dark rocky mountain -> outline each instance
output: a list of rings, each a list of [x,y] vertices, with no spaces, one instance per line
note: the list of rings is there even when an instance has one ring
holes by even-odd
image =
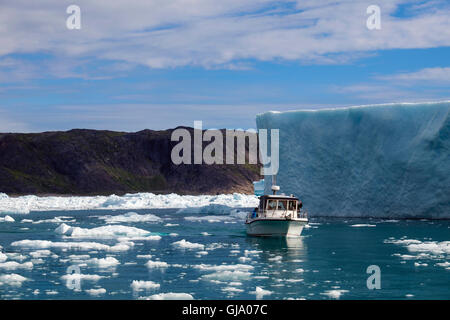
[[[171,150],[179,142],[172,142],[170,138],[173,130],[158,131],[146,130],[134,133],[77,129],[64,132],[49,132],[28,134],[12,133],[0,134],[0,192],[12,195],[35,194],[94,195],[134,193],[139,192],[192,194],[210,194],[240,192],[245,193],[253,193],[252,181],[259,179],[259,166],[247,164],[241,165],[174,165],[171,160]],[[192,133],[193,128],[186,128]],[[248,143],[245,151],[248,153]]]

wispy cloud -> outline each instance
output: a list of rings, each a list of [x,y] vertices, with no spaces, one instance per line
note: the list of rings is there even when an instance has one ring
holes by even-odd
[[[373,77],[370,82],[355,84],[344,86],[334,85],[329,88],[331,92],[342,94],[351,94],[354,98],[358,98],[365,101],[380,102],[393,102],[391,101],[403,102],[439,100],[450,98],[450,94],[447,89],[450,81],[450,67],[437,67],[435,68],[426,68],[411,72],[406,72]],[[430,85],[433,88],[426,91],[417,91],[417,85],[424,86]]]
[[[428,82],[432,82],[436,84],[440,84],[447,85],[450,81],[450,67],[438,67],[434,68],[425,68],[417,71],[405,73],[400,73],[392,75],[383,76],[379,76],[378,79],[383,80],[393,81],[397,83],[402,83],[406,85],[415,84],[418,82],[424,83]]]
[[[334,0],[309,0],[287,1],[259,0],[230,0],[226,1],[208,0],[153,0],[149,1],[129,0],[112,1],[102,0],[91,1],[81,0],[77,1],[82,13],[82,30],[67,30],[65,24],[67,3],[56,0],[47,0],[31,3],[25,0],[18,0],[0,4],[0,55],[42,52],[53,54],[63,60],[68,57],[106,59],[144,65],[153,68],[169,68],[190,65],[208,67],[243,68],[239,62],[251,59],[262,61],[283,60],[296,60],[308,63],[338,63],[361,53],[387,49],[426,48],[450,45],[450,5],[447,0],[434,0],[432,6],[420,6],[424,1],[412,0],[377,0],[382,12],[382,31],[369,31],[366,27],[366,8],[370,4],[366,1]],[[400,17],[396,14],[400,6],[409,8],[407,17]]]

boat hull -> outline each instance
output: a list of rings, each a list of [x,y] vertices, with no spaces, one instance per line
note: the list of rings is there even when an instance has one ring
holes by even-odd
[[[279,219],[255,219],[246,223],[247,229],[247,234],[253,236],[300,236],[304,226],[308,223],[306,219],[289,220]]]

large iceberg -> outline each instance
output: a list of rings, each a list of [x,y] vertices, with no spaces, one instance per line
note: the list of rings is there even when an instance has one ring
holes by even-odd
[[[270,112],[258,115],[256,120],[258,129],[280,129],[280,166],[277,177],[277,184],[281,186],[281,191],[287,194],[293,193],[300,197],[311,216],[384,217],[423,218],[450,218],[450,101],[437,103],[391,104],[317,110],[307,110],[287,112]],[[267,177],[264,191],[270,192],[271,178]]]

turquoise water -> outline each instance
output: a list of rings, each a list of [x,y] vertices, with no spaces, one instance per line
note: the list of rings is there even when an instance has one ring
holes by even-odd
[[[195,210],[183,211],[166,209],[162,210],[136,210],[137,216],[123,215],[130,210],[36,212],[12,216],[16,222],[0,222],[0,244],[6,261],[0,262],[0,298],[5,299],[138,299],[168,297],[160,294],[172,293],[190,295],[196,299],[450,299],[450,220],[373,220],[319,218],[312,221],[299,238],[255,238],[246,236],[242,213],[221,215],[215,214],[196,214]],[[369,276],[365,271],[369,265],[377,265],[380,269],[381,290],[369,290],[365,282]],[[81,278],[78,288],[64,277],[69,266],[78,266],[81,273],[90,277]],[[81,227],[77,231],[61,234],[54,231],[62,222],[71,227]],[[146,281],[147,287],[132,286],[133,280]],[[107,215],[122,217],[116,223]],[[180,248],[176,243],[186,246],[185,239],[192,248]],[[114,226],[107,235],[106,229],[93,228]],[[138,229],[122,229],[116,226],[133,227]],[[72,243],[85,243],[77,248]],[[152,267],[146,265],[150,259]]]

